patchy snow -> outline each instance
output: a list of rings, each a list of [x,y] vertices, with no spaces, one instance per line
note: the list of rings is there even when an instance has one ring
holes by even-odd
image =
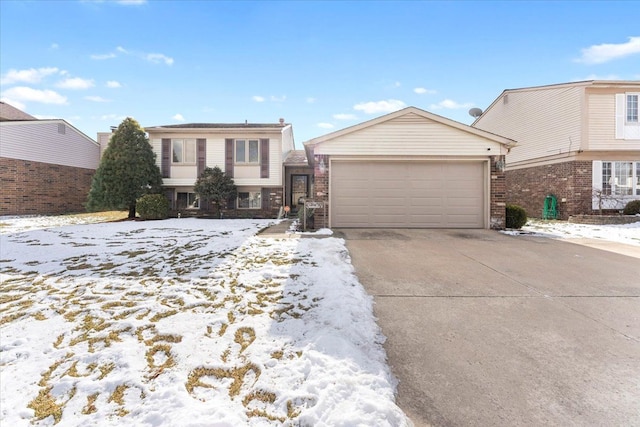
[[[583,238],[622,243],[636,246],[640,246],[640,221],[634,223],[621,225],[593,225],[570,223],[566,221],[549,220],[549,221],[530,219],[524,227],[520,230],[506,230],[502,233],[513,235],[524,235],[565,239],[570,239]]]
[[[257,231],[272,223],[266,220],[228,220],[174,219],[161,221],[104,223],[62,226],[61,217],[36,218],[1,218],[0,264],[0,424],[10,426],[48,425],[73,426],[87,425],[290,426],[400,426],[412,424],[394,403],[395,381],[390,373],[382,345],[384,338],[372,315],[372,301],[356,278],[343,239],[279,239],[256,236]]]

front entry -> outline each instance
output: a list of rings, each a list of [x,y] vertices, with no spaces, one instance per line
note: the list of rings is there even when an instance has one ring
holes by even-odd
[[[295,208],[302,207],[303,200],[309,196],[308,175],[297,175],[295,174],[291,176],[291,196],[290,207]]]

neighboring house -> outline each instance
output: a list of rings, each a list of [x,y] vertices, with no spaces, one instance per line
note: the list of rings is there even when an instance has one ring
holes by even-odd
[[[605,209],[621,210],[628,201],[640,198],[640,125],[638,111],[640,92],[640,81],[605,81],[596,80],[518,89],[505,90],[471,126],[518,140],[518,145],[506,156],[507,202],[522,205],[530,217],[541,217],[546,199],[548,195],[556,196],[560,218],[564,219],[577,214],[592,214],[599,210],[600,201]]]
[[[193,187],[197,179],[206,167],[220,167],[228,176],[232,177],[238,189],[238,197],[222,208],[229,215],[243,217],[276,217],[283,206],[284,184],[284,159],[294,147],[292,124],[286,124],[282,118],[278,124],[259,124],[251,123],[237,124],[203,123],[146,127],[153,150],[157,154],[156,161],[162,172],[164,190],[171,203],[172,209],[182,212],[207,212],[213,209],[212,205],[204,206],[194,192]]]
[[[58,214],[85,211],[84,206],[94,173],[98,166],[100,153],[99,145],[93,140],[62,119],[39,120],[3,102],[0,105],[0,215],[47,214]]]
[[[489,228],[500,229],[505,227],[504,157],[515,141],[412,107],[310,140],[305,145],[307,156],[314,168],[314,198],[327,204],[328,218],[323,218],[322,210],[315,210],[315,224],[325,224],[330,227],[433,228]]]

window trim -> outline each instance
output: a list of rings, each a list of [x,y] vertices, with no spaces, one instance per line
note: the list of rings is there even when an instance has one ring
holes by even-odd
[[[258,210],[262,209],[262,191],[260,190],[249,190],[245,191],[238,191],[236,199],[236,203],[237,209],[242,210]],[[259,205],[260,206],[254,207],[249,206],[247,207],[242,207],[240,206],[240,202],[241,194],[248,194],[248,198],[249,202],[249,204],[252,198],[252,193],[258,195]]]
[[[625,93],[624,104],[624,121],[625,125],[630,126],[640,126],[640,92],[629,92]],[[633,96],[637,97],[636,98],[636,103],[635,120],[629,122],[629,98]]]
[[[197,139],[193,138],[172,138],[171,143],[170,152],[171,164],[176,165],[197,165]],[[182,161],[174,161],[174,153],[175,155],[174,144],[178,141],[182,143]],[[193,161],[186,162],[185,160],[187,157],[187,142],[192,142],[193,150]]]
[[[601,162],[600,183],[603,193],[608,196],[614,196],[619,197],[622,199],[633,199],[640,196],[640,161],[622,161],[604,160]],[[630,169],[631,173],[628,177],[630,181],[630,194],[621,194],[616,191],[616,188],[621,186],[615,182],[619,177],[617,176],[618,166],[623,163],[631,164]],[[604,173],[608,171],[608,175]]]
[[[244,165],[257,166],[261,164],[261,154],[260,139],[255,138],[238,138],[234,140],[233,148],[234,164],[239,165]],[[244,143],[244,160],[242,161],[238,160],[237,156],[238,152],[238,144],[240,141]],[[256,157],[256,161],[250,161],[251,149],[250,151],[251,142],[255,142],[257,148]]]

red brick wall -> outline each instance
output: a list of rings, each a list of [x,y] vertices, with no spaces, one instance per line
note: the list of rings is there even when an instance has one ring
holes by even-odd
[[[314,215],[314,224],[329,224],[329,217],[325,218],[325,211],[328,217],[329,209],[329,175],[330,171],[329,162],[329,156],[325,155],[314,155],[314,184],[312,198],[318,201],[323,201],[325,204],[325,209],[316,209]],[[321,170],[320,164],[324,162],[324,171]]]
[[[547,195],[551,194],[557,197],[560,219],[567,219],[571,215],[592,213],[592,161],[570,161],[562,163],[519,169],[506,172],[507,188],[507,203],[521,206],[526,210],[528,217],[541,218],[544,205],[544,200]]]
[[[491,156],[490,159],[491,168],[490,179],[490,218],[489,225],[491,229],[504,229],[506,225],[506,187],[505,172],[497,167],[496,163],[499,161],[504,165],[505,160],[505,156]]]
[[[84,212],[84,207],[95,170],[43,163],[5,158],[0,158],[0,215],[53,214]]]

